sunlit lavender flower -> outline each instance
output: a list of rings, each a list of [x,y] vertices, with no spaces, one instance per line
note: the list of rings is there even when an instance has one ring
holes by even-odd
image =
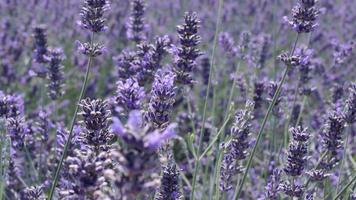
[[[149,122],[156,127],[161,128],[166,126],[169,122],[170,113],[172,112],[173,105],[175,101],[174,96],[175,98],[176,92],[175,92],[176,88],[174,85],[174,74],[171,72],[165,72],[160,70],[156,73],[154,82],[152,87],[151,94],[148,111],[146,117]]]
[[[346,101],[344,116],[345,116],[345,121],[350,125],[356,121],[356,83],[352,83],[350,87],[349,88],[349,96],[347,100]]]
[[[119,106],[123,107],[126,111],[137,110],[141,109],[141,107],[142,101],[145,96],[145,92],[143,87],[140,87],[136,79],[130,78],[125,81],[118,81],[117,84],[117,91],[116,102]]]
[[[81,14],[81,23],[82,27],[89,30],[94,33],[103,32],[106,28],[104,24],[106,20],[104,17],[105,13],[106,10],[109,9],[109,2],[106,0],[84,0],[84,4],[81,11],[80,16]]]
[[[270,178],[266,187],[265,186],[266,191],[265,195],[267,199],[272,200],[274,200],[278,199],[279,188],[281,176],[281,170],[277,169],[275,169],[274,168],[273,173]]]
[[[198,31],[200,22],[197,17],[196,13],[186,13],[184,18],[185,22],[183,25],[177,26],[177,31],[179,35],[179,38],[181,46],[174,52],[176,55],[174,68],[173,70],[176,75],[176,82],[186,85],[192,84],[193,80],[191,72],[195,68],[196,64],[196,59],[202,54],[197,47],[200,42],[200,36],[198,35]]]
[[[61,63],[63,60],[63,52],[59,49],[54,49],[49,51],[49,60],[47,78],[49,82],[47,86],[49,91],[48,92],[49,97],[54,100],[55,100],[60,97],[64,94],[63,87],[63,78],[64,80],[63,73],[63,65],[62,67]]]
[[[111,119],[111,113],[108,107],[107,102],[100,99],[94,100],[89,99],[85,99],[80,102],[80,106],[83,111],[77,114],[83,117],[82,123],[85,125],[86,130],[82,132],[81,141],[82,142],[87,145],[97,147],[104,145],[111,141],[113,136],[109,130],[109,123]]]
[[[222,163],[221,167],[220,178],[220,191],[227,191],[232,189],[233,181],[233,177],[238,173],[243,172],[243,167],[238,162],[246,158],[247,154],[247,150],[249,146],[249,142],[248,137],[250,135],[251,121],[252,117],[253,119],[252,113],[254,105],[253,101],[247,101],[246,104],[245,109],[238,112],[235,118],[235,120],[231,128],[231,133],[232,139],[227,143],[223,146],[224,150],[224,154]]]
[[[293,140],[289,145],[288,155],[286,167],[285,165],[284,169],[285,173],[289,175],[290,176],[300,176],[302,173],[304,169],[306,161],[307,149],[307,142],[310,136],[306,129],[303,129],[300,127],[295,128],[293,127],[289,130],[292,135],[293,139]]]
[[[314,30],[318,25],[316,21],[317,18],[320,12],[318,8],[316,6],[317,0],[298,0],[300,1],[292,10],[292,19],[288,19],[287,17],[284,17],[284,19],[296,32],[301,33],[308,33]]]
[[[133,0],[131,3],[131,15],[128,23],[127,24],[127,37],[137,43],[139,43],[144,40],[146,39],[145,30],[145,26],[146,26],[144,18],[145,9],[145,5],[143,0]]]
[[[177,169],[176,165],[173,160],[169,160],[167,165],[163,169],[163,174],[161,178],[161,185],[159,189],[158,193],[155,198],[155,200],[180,200],[183,198],[181,194],[179,182],[179,172]]]

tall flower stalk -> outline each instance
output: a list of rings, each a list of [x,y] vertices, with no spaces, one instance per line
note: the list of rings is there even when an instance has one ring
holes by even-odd
[[[79,109],[80,103],[84,96],[88,81],[89,77],[89,73],[95,57],[102,54],[102,50],[103,46],[99,44],[94,42],[96,32],[97,33],[103,32],[106,28],[104,15],[105,11],[109,8],[109,4],[107,0],[84,0],[84,4],[80,13],[81,17],[81,21],[80,24],[83,28],[88,29],[91,33],[90,42],[84,43],[79,43],[79,49],[84,55],[88,56],[88,60],[86,70],[84,81],[77,102],[70,126],[68,138],[66,142],[62,153],[61,158],[56,169],[49,195],[49,200],[52,200],[59,177],[61,169],[69,147],[73,132],[74,126],[76,122],[77,116]]]
[[[246,180],[247,174],[251,166],[254,155],[261,139],[267,121],[280,94],[283,85],[286,79],[287,74],[292,67],[299,65],[300,61],[300,57],[294,55],[295,50],[301,33],[308,33],[314,30],[318,25],[316,21],[319,11],[316,7],[317,0],[300,0],[298,4],[292,10],[292,19],[288,19],[287,17],[284,17],[285,21],[297,32],[297,36],[291,51],[290,54],[283,54],[280,56],[280,60],[285,63],[286,67],[285,71],[274,95],[272,101],[269,106],[266,114],[262,122],[262,124],[258,134],[257,139],[250,156],[240,186],[236,186],[237,192],[235,198],[237,200],[242,192],[242,189]]]

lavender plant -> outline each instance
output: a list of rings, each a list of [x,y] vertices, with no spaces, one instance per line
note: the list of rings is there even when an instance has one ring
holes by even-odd
[[[237,1],[231,0],[205,1],[201,0],[189,1],[132,0],[127,1],[91,0],[73,1],[6,0],[0,3],[0,199],[77,199],[122,200],[141,199],[200,199],[204,200],[233,199],[353,199],[355,187],[355,65],[356,13],[353,9],[356,5],[354,0]]]

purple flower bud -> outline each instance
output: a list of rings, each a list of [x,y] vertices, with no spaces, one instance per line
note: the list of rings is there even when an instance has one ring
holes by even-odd
[[[314,30],[318,25],[316,21],[317,18],[320,12],[320,11],[315,5],[317,1],[318,0],[301,0],[301,3],[297,4],[292,10],[292,19],[288,19],[285,15],[284,19],[296,32],[301,33],[308,33]]]
[[[155,200],[178,200],[182,199],[179,182],[179,172],[176,167],[176,165],[173,160],[169,160],[167,165],[163,169],[163,174],[161,178],[161,185],[159,189],[158,193],[155,198]]]
[[[186,13],[184,19],[185,17],[185,23],[177,27],[177,31],[179,35],[180,45],[182,46],[174,50],[175,56],[175,63],[173,71],[176,75],[176,81],[181,84],[185,85],[189,85],[193,83],[193,79],[191,73],[196,66],[196,59],[203,54],[200,51],[197,47],[200,42],[200,36],[198,35],[198,31],[200,22],[197,18],[196,13]]]
[[[106,20],[104,17],[105,13],[105,11],[109,9],[109,2],[106,0],[84,0],[84,4],[82,8],[80,13],[81,19],[80,25],[84,28],[89,30],[94,33],[103,32],[106,28],[104,24]]]
[[[63,73],[63,65],[62,67],[61,63],[63,60],[63,52],[59,49],[54,49],[49,51],[49,65],[48,69],[47,78],[49,82],[47,86],[49,91],[48,92],[49,97],[53,100],[55,100],[60,97],[64,94],[63,87],[63,78],[64,80]]]
[[[136,79],[130,78],[125,81],[118,81],[117,84],[117,92],[116,101],[117,105],[123,107],[126,111],[137,110],[141,109],[141,103],[145,96],[145,92],[143,87],[140,87]]]
[[[175,91],[176,89],[174,85],[174,76],[172,72],[165,72],[159,69],[155,76],[155,80],[152,87],[151,94],[148,111],[146,117],[148,122],[153,123],[151,124],[158,128],[162,128],[169,124],[169,120],[170,114],[172,111],[173,105],[175,101],[174,97],[175,97],[176,93]]]

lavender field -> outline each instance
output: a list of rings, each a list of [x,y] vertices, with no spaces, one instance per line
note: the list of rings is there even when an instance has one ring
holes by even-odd
[[[0,0],[0,200],[253,200],[356,200],[356,49],[356,0],[109,0]]]

